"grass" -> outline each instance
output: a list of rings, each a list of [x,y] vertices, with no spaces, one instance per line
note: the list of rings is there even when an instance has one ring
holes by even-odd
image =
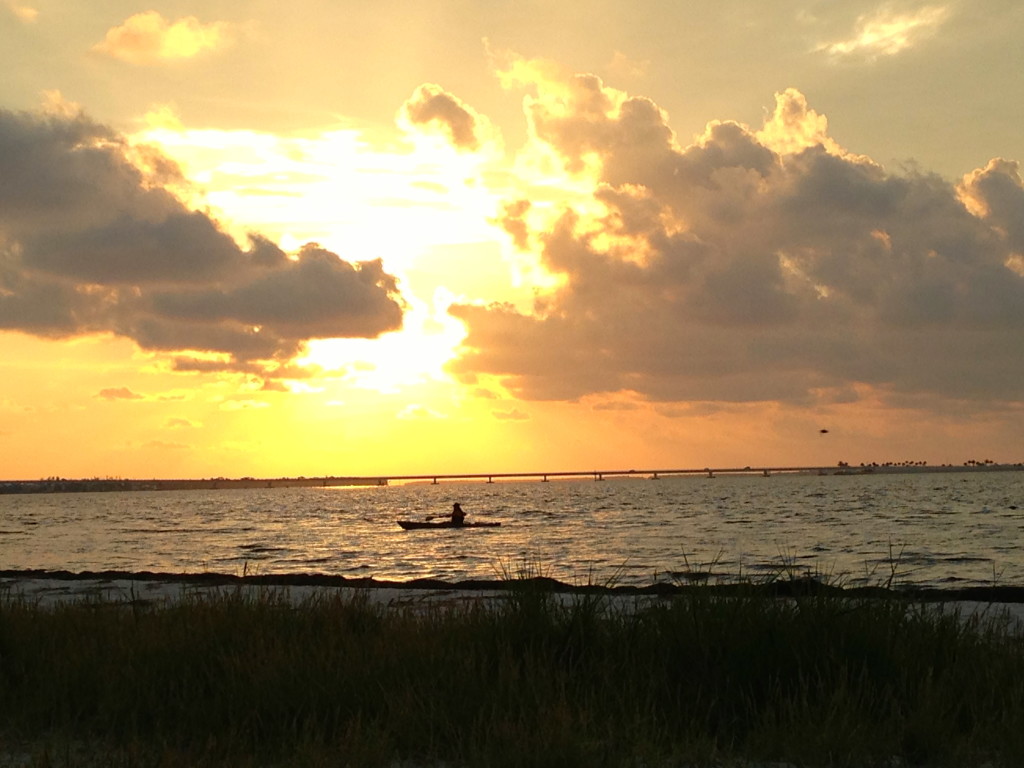
[[[0,600],[0,740],[10,754],[23,753],[23,765],[216,766],[388,766],[397,764],[463,766],[640,766],[749,765],[748,760],[815,766],[1016,766],[1024,763],[1024,644],[998,616],[966,617],[893,599],[847,598],[809,592],[787,600],[738,591],[725,598],[706,588],[631,611],[595,592],[559,599],[529,574],[503,601],[412,610],[379,607],[364,599],[322,595],[295,606],[284,592],[227,590],[208,597],[189,596],[161,607],[99,601],[44,609],[20,600]]]

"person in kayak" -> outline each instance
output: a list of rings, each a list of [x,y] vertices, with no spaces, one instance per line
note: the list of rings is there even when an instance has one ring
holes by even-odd
[[[464,525],[465,518],[465,514],[461,507],[460,503],[457,502],[453,504],[453,510],[451,514],[451,523],[455,526],[460,526]]]

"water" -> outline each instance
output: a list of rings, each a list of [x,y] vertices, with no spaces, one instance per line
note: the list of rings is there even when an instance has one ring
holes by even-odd
[[[1024,586],[1024,472],[851,475],[847,476],[741,476],[499,483],[448,483],[365,488],[324,488],[19,495],[0,496],[0,569],[91,570],[248,573],[320,573],[403,581],[423,577],[451,580],[496,578],[528,565],[564,582],[642,585],[682,578],[685,571],[710,570],[715,578],[757,577],[783,569],[820,574],[847,584],[882,584],[894,575],[896,584],[944,587],[998,584]],[[473,520],[501,520],[501,529],[402,531],[394,521],[445,513],[459,500]]]

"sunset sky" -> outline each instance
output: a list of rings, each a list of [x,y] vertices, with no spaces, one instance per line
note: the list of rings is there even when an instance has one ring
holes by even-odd
[[[293,2],[0,0],[0,479],[63,477],[212,477],[539,471],[912,461],[1024,461],[1024,5],[1017,0],[951,1],[807,0],[587,0],[297,0]]]

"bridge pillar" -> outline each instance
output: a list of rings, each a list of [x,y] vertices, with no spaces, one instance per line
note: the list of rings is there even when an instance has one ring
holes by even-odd
[[[436,477],[434,477],[432,483],[433,485],[437,485],[438,483],[438,481]]]
[[[651,480],[658,480],[659,478],[657,471],[652,474]]]
[[[489,476],[487,482],[489,484],[493,484],[493,480],[491,476]]]
[[[715,476],[712,470],[708,470],[707,473],[707,477],[710,478],[714,478]]]
[[[544,475],[542,479],[542,482],[549,482],[547,475]]]
[[[604,479],[601,473],[595,473],[595,481],[603,481]]]
[[[765,468],[763,471],[763,476],[766,477],[770,477],[770,473],[769,469]]]

